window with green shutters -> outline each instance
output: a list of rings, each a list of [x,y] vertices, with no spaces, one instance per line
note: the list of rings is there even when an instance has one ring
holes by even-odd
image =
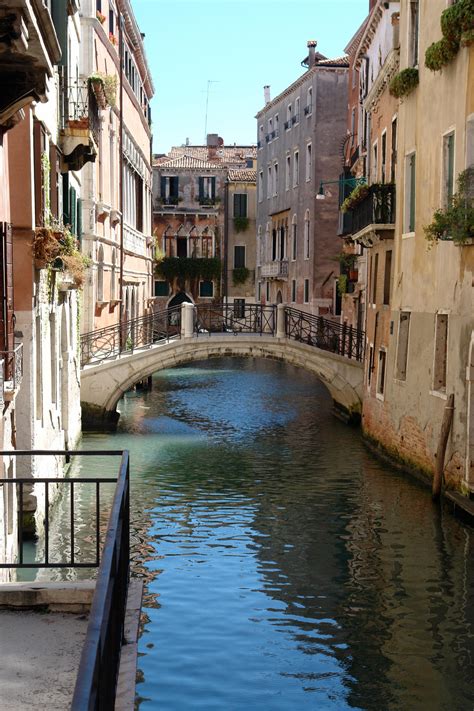
[[[216,178],[213,176],[201,176],[198,181],[199,197],[199,202],[205,204],[214,203],[216,196]]]
[[[416,231],[415,230],[416,198],[416,156],[415,153],[407,156],[406,161],[405,194],[405,221],[404,232],[408,233]]]
[[[163,281],[155,280],[154,285],[154,293],[155,297],[167,297],[169,294],[169,285],[167,281]]]
[[[454,191],[454,157],[455,139],[454,132],[443,137],[443,172],[444,184],[443,205],[444,207],[448,206],[452,199]]]
[[[247,217],[247,194],[234,194],[234,217]]]

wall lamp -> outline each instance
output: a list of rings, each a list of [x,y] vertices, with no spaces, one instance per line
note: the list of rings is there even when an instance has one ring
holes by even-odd
[[[366,183],[366,177],[357,178],[353,177],[340,180],[328,181],[321,181],[319,190],[316,196],[316,200],[323,200],[327,197],[324,192],[324,186],[332,184],[344,185],[349,185],[353,190],[356,186],[361,185]]]

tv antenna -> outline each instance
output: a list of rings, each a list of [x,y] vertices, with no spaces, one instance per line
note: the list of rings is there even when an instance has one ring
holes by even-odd
[[[219,83],[219,80],[208,80],[207,84],[206,99],[205,121],[204,140],[205,145],[207,141],[207,133],[208,113],[209,96],[211,84],[215,83]]]

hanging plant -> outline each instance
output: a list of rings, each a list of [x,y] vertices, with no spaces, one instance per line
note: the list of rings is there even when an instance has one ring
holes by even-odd
[[[240,216],[235,216],[233,222],[234,220],[234,226],[235,232],[239,233],[240,232],[244,232],[248,229],[249,223],[249,219],[248,217]]]
[[[461,46],[467,46],[474,42],[474,0],[459,0],[455,4],[446,9],[441,15],[440,22],[443,38],[428,47],[425,54],[425,66],[432,71],[438,71],[451,62],[457,54]]]
[[[341,296],[347,293],[347,289],[348,279],[347,275],[343,274],[342,274],[338,277],[337,284],[337,288],[338,292]]]
[[[411,67],[403,70],[396,74],[391,81],[389,87],[389,91],[391,95],[400,98],[407,95],[416,88],[419,83],[419,73],[418,69]]]
[[[474,168],[470,168],[459,174],[457,182],[457,190],[446,207],[435,211],[432,222],[424,228],[425,236],[428,241],[432,243],[439,240],[446,241],[452,241],[457,244],[462,245],[474,238]]]
[[[350,210],[352,210],[361,202],[366,198],[369,193],[369,187],[366,183],[357,185],[354,189],[344,201],[341,205],[340,210],[344,213]]]
[[[105,21],[107,17],[98,10],[96,12],[96,17],[102,25]]]
[[[82,287],[85,277],[85,270],[90,264],[90,259],[81,253],[76,240],[68,228],[58,221],[52,221],[52,223],[36,229],[32,246],[35,264],[38,269],[46,268],[57,271],[67,271],[72,278],[73,285],[78,288]]]
[[[100,108],[105,109],[107,105],[112,107],[116,106],[117,79],[116,75],[103,74],[102,72],[96,72],[90,76],[88,80],[93,90]]]
[[[432,71],[439,71],[453,60],[459,49],[459,44],[445,38],[430,45],[426,51],[425,56],[425,66]]]
[[[250,275],[250,270],[246,267],[239,267],[233,269],[232,277],[233,281],[233,285],[236,286],[243,284],[247,281]]]

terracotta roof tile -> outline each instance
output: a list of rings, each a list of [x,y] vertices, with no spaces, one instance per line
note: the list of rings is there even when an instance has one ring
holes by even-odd
[[[153,165],[162,169],[175,169],[179,168],[192,169],[198,169],[215,170],[218,166],[214,163],[209,162],[190,155],[180,155],[174,157],[166,156],[162,158],[154,160]]]
[[[243,182],[256,183],[256,177],[257,171],[250,169],[229,169],[228,177],[230,182]]]

